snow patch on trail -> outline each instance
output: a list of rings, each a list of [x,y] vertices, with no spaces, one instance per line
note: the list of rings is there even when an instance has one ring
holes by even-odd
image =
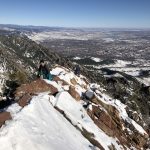
[[[72,59],[77,60],[81,60],[83,58],[79,57],[75,57]]]
[[[101,62],[102,60],[102,59],[95,57],[91,57],[92,60],[96,62]]]
[[[33,98],[30,105],[26,106],[25,108],[20,111],[20,107],[15,104],[11,106],[8,110],[9,111],[10,111],[13,117],[13,121],[8,121],[6,126],[3,126],[0,130],[0,140],[1,150],[25,150],[29,149],[34,150],[60,150],[58,149],[67,150],[75,150],[79,149],[86,150],[90,150],[92,149],[88,146],[92,146],[91,143],[84,138],[79,131],[75,128],[57,111],[52,106],[49,101],[49,95],[41,94],[39,96],[33,97]]]

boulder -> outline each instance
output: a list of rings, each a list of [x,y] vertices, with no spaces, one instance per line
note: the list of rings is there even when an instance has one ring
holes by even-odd
[[[12,119],[12,118],[9,112],[1,112],[0,115],[0,128],[5,122],[6,121]]]
[[[75,78],[73,78],[69,81],[74,85],[77,85],[77,80],[76,82]]]
[[[88,88],[89,87],[85,84],[81,84],[80,86],[85,89],[87,90]]]
[[[61,79],[57,76],[56,75],[53,79],[53,81],[57,82],[57,83],[61,82],[63,86],[68,85],[70,84],[68,83],[62,79]]]
[[[69,89],[68,93],[69,91],[69,93],[75,100],[80,101],[81,98],[79,93],[77,92],[73,86],[70,86]]]
[[[15,92],[15,96],[18,100],[19,99],[23,96],[27,94],[30,95],[32,95],[43,92],[50,92],[52,95],[58,92],[58,89],[56,88],[52,85],[45,82],[44,80],[39,79],[37,80],[36,80],[28,84],[21,85]]]
[[[19,106],[24,107],[27,105],[28,105],[28,104],[32,98],[32,96],[28,94],[27,94],[23,96],[22,95],[22,99],[21,97],[18,101]]]

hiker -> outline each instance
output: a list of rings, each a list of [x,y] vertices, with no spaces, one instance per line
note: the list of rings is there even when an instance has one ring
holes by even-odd
[[[78,65],[76,65],[74,70],[74,74],[78,76],[80,76],[80,66]]]
[[[40,79],[45,79],[52,80],[52,76],[51,76],[49,68],[47,66],[45,61],[43,60],[41,60],[40,63],[40,65],[38,69],[38,77],[42,78]]]

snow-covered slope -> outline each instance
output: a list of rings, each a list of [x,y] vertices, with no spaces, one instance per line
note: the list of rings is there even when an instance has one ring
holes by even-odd
[[[23,110],[16,104],[12,105],[7,111],[10,111],[13,117],[13,120],[8,122],[6,126],[2,128],[1,129],[0,136],[0,140],[1,150],[28,150],[26,149],[35,150],[60,150],[58,149],[67,150],[75,150],[80,149],[85,150],[92,149],[89,147],[93,146],[89,143],[89,141],[85,139],[79,131],[75,128],[58,112],[53,108],[49,101],[49,96],[46,94],[39,94],[38,96],[34,97],[33,98],[30,105],[26,106]]]
[[[39,92],[40,86],[33,87],[33,85],[38,84],[39,81],[20,87],[16,92],[22,99],[22,94],[33,95],[29,104],[22,108],[16,103],[10,106],[6,111],[11,112],[12,120],[6,122],[6,124],[0,130],[0,140],[1,150],[24,150],[28,149],[35,150],[60,150],[58,149],[67,150],[106,150],[115,149],[119,150],[128,149],[142,149],[148,138],[146,131],[141,126],[128,116],[125,105],[118,100],[114,100],[102,91],[104,90],[98,85],[89,83],[87,79],[82,75],[79,77],[75,76],[73,72],[65,68],[59,66],[50,71],[55,76],[54,81],[50,81],[46,80],[42,81],[43,85],[50,86],[50,90],[46,88],[47,92],[37,93],[36,88],[37,88]],[[81,95],[86,92],[91,92],[92,98],[89,106],[86,110],[83,106],[86,100]],[[52,87],[57,89],[57,94],[52,94],[51,89]],[[95,92],[92,91],[93,88],[97,88]]]
[[[63,110],[66,115],[71,121],[74,126],[76,126],[82,130],[83,128],[87,130],[88,132],[93,133],[95,137],[94,138],[101,143],[102,147],[106,149],[105,150],[110,149],[108,148],[112,143],[118,149],[123,149],[123,147],[118,145],[117,142],[118,140],[114,138],[110,137],[107,135],[100,129],[96,126],[92,120],[88,115],[84,109],[83,109],[82,105],[74,100],[68,92],[60,92],[62,93],[58,94],[55,101],[53,101],[55,106],[56,106],[62,110]]]

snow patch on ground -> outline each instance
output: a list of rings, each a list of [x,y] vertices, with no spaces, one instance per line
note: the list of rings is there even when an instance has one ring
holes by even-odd
[[[77,60],[83,59],[79,57],[75,57],[72,59]]]
[[[103,60],[99,59],[101,58],[91,57],[92,60],[96,62],[101,62]]]
[[[20,107],[15,104],[10,107],[7,111],[10,111],[13,117],[13,121],[8,121],[6,126],[3,126],[0,130],[0,140],[1,150],[25,150],[29,149],[34,150],[60,150],[58,149],[67,150],[75,150],[79,149],[86,150],[90,150],[92,149],[88,146],[92,146],[82,135],[79,131],[75,128],[57,111],[52,106],[49,101],[49,96],[44,94],[40,94],[39,96],[33,98],[30,105],[26,106],[25,108],[20,111]]]

